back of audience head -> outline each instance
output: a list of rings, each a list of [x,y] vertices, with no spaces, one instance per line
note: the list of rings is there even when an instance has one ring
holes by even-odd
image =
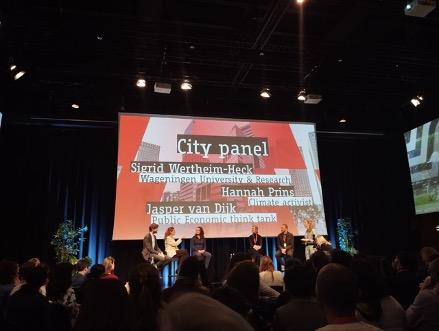
[[[34,269],[32,268],[36,267],[35,263],[27,261],[20,266],[19,271],[19,277],[21,281],[25,281],[26,280],[26,276],[29,270]]]
[[[342,317],[343,316],[353,316],[355,311],[355,307],[358,297],[358,287],[356,278],[353,272],[348,268],[340,264],[330,263],[322,268],[317,276],[316,293],[318,301],[320,302],[326,314],[330,316]]]
[[[272,259],[268,256],[263,256],[260,263],[259,271],[262,272],[267,271],[272,272],[275,270],[274,267]]]
[[[395,257],[392,263],[393,267],[396,272],[405,271],[412,271],[416,270],[416,259],[414,255],[408,252],[399,252]]]
[[[35,266],[37,266],[41,264],[41,262],[39,258],[37,257],[33,257],[35,258],[31,258],[26,262],[28,262],[34,265]]]
[[[18,281],[18,276],[19,268],[17,263],[12,261],[7,260],[4,260],[0,261],[0,285],[17,285]]]
[[[103,263],[102,263],[105,269],[105,272],[106,274],[114,272],[115,266],[115,259],[111,256],[107,256],[109,257],[104,258]]]
[[[291,296],[296,297],[310,297],[314,296],[315,274],[311,268],[301,265],[297,265],[286,269],[284,279],[286,289]]]
[[[385,291],[385,287],[383,282],[376,270],[370,262],[363,258],[358,258],[353,260],[351,269],[356,276],[358,282],[358,286],[360,291],[360,300],[380,300],[386,295]]]
[[[331,257],[331,263],[335,263],[340,264],[344,266],[349,268],[352,264],[353,257],[352,256],[352,255],[342,250],[338,249],[335,249],[330,252]]]
[[[238,314],[218,301],[213,299],[208,296],[195,293],[187,293],[177,298],[166,307],[161,329],[172,331],[193,331],[208,330],[212,331],[233,330],[247,331],[248,330],[254,330],[243,317]]]
[[[252,258],[250,254],[246,252],[238,252],[233,255],[230,261],[228,270],[230,271],[239,263],[245,261],[252,261]]]
[[[200,274],[200,268],[201,264],[197,257],[195,256],[190,256],[183,261],[179,272],[179,278],[183,277],[189,279],[194,280],[198,280],[198,278]]]
[[[85,330],[89,331],[96,330],[103,330],[110,331],[115,330],[119,331],[130,329],[129,326],[128,294],[125,288],[121,282],[117,280],[109,279],[111,280],[97,280],[89,284],[85,293],[81,306],[79,315],[75,326],[75,330]]]
[[[89,270],[90,264],[89,260],[85,259],[80,259],[75,265],[75,269],[74,267],[75,272],[79,273],[83,273],[86,274]]]
[[[134,297],[138,297],[144,294],[144,292],[148,292],[151,297],[155,303],[160,302],[161,290],[160,275],[157,269],[153,265],[146,263],[140,263],[131,270],[128,282],[130,290],[130,295]]]
[[[87,279],[89,280],[93,280],[101,278],[101,277],[105,272],[105,267],[101,264],[96,264],[91,267],[90,271],[87,275]]]
[[[129,295],[132,305],[134,316],[135,329],[143,330],[148,328],[148,325],[153,325],[156,321],[161,299],[161,290],[160,275],[157,269],[152,264],[142,263],[134,267],[130,274],[128,283],[130,291]]]
[[[303,262],[299,259],[292,256],[288,256],[286,259],[285,263],[285,267],[286,269],[292,267],[299,266],[303,266]]]
[[[322,251],[317,251],[313,254],[312,254],[310,258],[310,262],[312,266],[316,273],[318,273],[320,269],[329,263],[330,263],[330,258],[327,254]]]
[[[67,291],[71,287],[72,281],[72,272],[73,266],[69,263],[59,263],[52,267],[49,273],[49,280],[47,286],[47,296],[49,300],[55,301],[63,298]]]
[[[423,247],[420,251],[420,253],[421,259],[424,264],[427,264],[439,257],[439,252],[433,247],[429,247],[428,245],[427,247]]]
[[[439,258],[437,258],[430,262],[429,268],[430,276],[434,286],[439,284]]]
[[[228,286],[237,290],[250,302],[254,302],[258,299],[259,287],[259,272],[257,266],[251,261],[244,261],[237,264],[230,272],[227,277],[227,284]]]
[[[45,285],[47,282],[48,274],[47,269],[40,265],[37,266],[27,267],[26,271],[23,276],[26,283],[20,288],[23,290],[37,291],[39,290],[41,286]]]

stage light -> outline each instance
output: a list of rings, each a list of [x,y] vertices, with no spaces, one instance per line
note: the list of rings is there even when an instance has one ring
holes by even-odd
[[[266,98],[267,99],[271,97],[271,94],[269,89],[267,88],[265,88],[261,90],[260,95],[262,98]]]
[[[14,75],[14,80],[18,80],[19,79],[23,76],[24,76],[26,72],[23,70],[22,70],[18,72]]]
[[[190,90],[192,89],[192,85],[189,80],[185,80],[181,83],[180,88],[183,90],[188,91],[186,90]]]
[[[345,123],[348,121],[344,118],[341,118],[339,121],[339,123]]]
[[[419,95],[417,96],[416,97],[411,99],[410,101],[414,107],[418,107],[422,102],[423,100],[423,96]]]
[[[435,0],[410,0],[406,5],[404,9],[405,13],[405,15],[409,16],[420,17],[425,17],[431,13],[437,6],[437,1]]]
[[[10,67],[10,71],[11,71],[15,70],[17,66],[14,64],[13,63]]]
[[[302,4],[306,1],[304,0],[297,0],[296,1],[298,4]]]
[[[145,88],[146,86],[146,80],[144,79],[138,79],[136,83],[136,86],[140,88]]]
[[[300,101],[305,101],[306,99],[306,92],[305,90],[301,90],[298,95],[297,98]]]
[[[74,103],[72,103],[71,107],[75,109],[79,109],[80,108],[78,104]]]
[[[416,107],[420,105],[420,101],[416,98],[412,98],[411,100],[411,104],[412,103],[414,107]]]

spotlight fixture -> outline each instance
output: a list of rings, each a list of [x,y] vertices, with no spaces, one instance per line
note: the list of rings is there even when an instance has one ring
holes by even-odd
[[[271,93],[269,89],[267,88],[265,88],[260,91],[260,96],[263,98],[267,99],[271,97]]]
[[[300,91],[297,97],[298,100],[301,101],[305,101],[306,99],[306,92],[304,89]]]
[[[298,4],[302,4],[306,1],[304,0],[297,0],[296,1]]]
[[[18,67],[14,64],[13,64],[11,65],[10,66],[10,71],[12,71],[16,69]]]
[[[155,81],[154,88],[154,92],[157,93],[166,94],[170,94],[172,89],[172,85],[168,83],[156,82]]]
[[[14,75],[14,80],[18,80],[19,79],[23,76],[25,75],[26,71],[22,70],[18,72]]]
[[[185,80],[181,83],[180,88],[185,91],[190,90],[192,89],[192,85],[189,80]]]
[[[339,122],[340,123],[346,123],[347,121],[344,117],[340,119]]]
[[[78,104],[74,103],[72,103],[71,107],[75,109],[79,109],[80,108]]]
[[[435,0],[409,0],[404,9],[405,15],[409,16],[420,17],[425,17],[434,10],[437,6],[437,1]]]
[[[422,102],[423,100],[423,96],[419,95],[417,96],[416,97],[411,99],[410,101],[414,107],[418,107]]]
[[[136,83],[136,86],[140,88],[145,88],[146,86],[146,80],[144,79],[138,79]]]

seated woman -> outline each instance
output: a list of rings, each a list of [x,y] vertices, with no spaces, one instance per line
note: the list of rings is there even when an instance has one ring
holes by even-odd
[[[211,258],[211,254],[210,253],[206,251],[206,240],[204,236],[204,231],[202,227],[197,227],[195,231],[195,235],[192,237],[191,242],[191,247],[192,253],[193,255],[198,257],[199,260],[204,260],[204,264],[206,269],[208,269],[209,263]]]
[[[188,257],[188,253],[187,250],[183,249],[178,249],[178,245],[181,244],[183,238],[176,240],[174,238],[176,232],[174,227],[169,227],[164,234],[165,248],[166,253],[169,258],[177,258],[179,261],[179,267],[180,267],[183,261]]]
[[[264,256],[261,261],[260,267],[259,269],[260,281],[261,283],[270,287],[282,287],[283,289],[284,283],[283,276],[282,272],[274,270],[274,267],[272,259],[268,256]]]

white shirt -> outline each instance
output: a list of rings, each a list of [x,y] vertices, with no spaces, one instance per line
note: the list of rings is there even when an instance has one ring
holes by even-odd
[[[176,254],[176,250],[178,249],[178,245],[182,242],[182,239],[175,240],[173,237],[169,236],[167,236],[165,240],[165,250],[168,256],[169,257],[171,258],[175,256]]]
[[[279,271],[273,271],[273,274],[269,271],[262,271],[264,272],[260,272],[260,280],[264,285],[271,286],[284,286],[283,274]]]
[[[391,296],[387,296],[382,298],[380,303],[382,311],[380,319],[376,321],[367,321],[357,310],[356,317],[360,320],[366,322],[381,328],[386,331],[404,331],[406,323],[405,312],[401,305]]]
[[[330,324],[321,328],[320,328],[315,331],[383,331],[383,330],[366,323],[362,322],[353,322],[355,323],[334,324]]]

